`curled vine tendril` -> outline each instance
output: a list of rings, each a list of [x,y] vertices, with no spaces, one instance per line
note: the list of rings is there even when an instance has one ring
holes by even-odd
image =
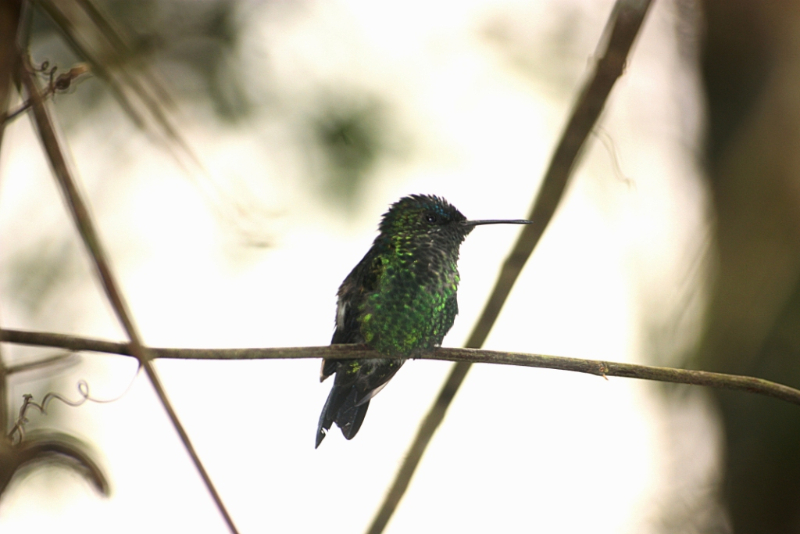
[[[95,398],[90,395],[90,389],[88,381],[81,379],[77,382],[77,389],[80,399],[74,401],[69,399],[58,393],[52,392],[47,392],[40,403],[36,402],[32,394],[23,394],[23,402],[20,408],[19,414],[14,424],[7,435],[12,444],[17,444],[23,441],[25,433],[24,427],[29,422],[28,415],[28,409],[35,408],[41,415],[47,415],[47,408],[52,400],[57,400],[70,407],[79,407],[88,401],[99,404],[113,403],[121,399],[130,391],[141,368],[139,364],[133,377],[123,391],[118,395],[109,399],[101,399]]]
[[[70,89],[76,79],[90,72],[90,67],[84,63],[79,63],[67,71],[56,76],[59,67],[54,64],[51,68],[49,60],[45,60],[40,65],[32,67],[34,72],[47,80],[47,86],[42,92],[41,97],[45,99],[58,93],[62,93]],[[16,109],[6,114],[0,114],[0,122],[9,122],[31,108],[32,102],[28,99]]]

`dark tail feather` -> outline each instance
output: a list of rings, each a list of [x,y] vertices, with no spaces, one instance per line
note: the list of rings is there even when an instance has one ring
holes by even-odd
[[[327,432],[331,427],[334,421],[339,408],[344,402],[351,387],[342,387],[334,384],[331,390],[321,413],[318,425],[315,448],[317,448],[325,437]]]
[[[369,401],[358,404],[358,394],[355,387],[351,385],[343,386],[334,385],[324,406],[319,421],[315,449],[319,446],[334,422],[339,426],[345,438],[350,440],[357,434],[362,424],[369,405]]]
[[[358,432],[364,420],[369,405],[369,401],[362,404],[357,404],[356,399],[355,390],[348,397],[346,402],[340,409],[337,415],[336,422],[340,428],[345,438],[348,440],[352,439]]]

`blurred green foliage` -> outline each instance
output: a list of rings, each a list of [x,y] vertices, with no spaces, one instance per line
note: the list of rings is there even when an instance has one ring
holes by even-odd
[[[358,193],[380,156],[390,148],[385,129],[389,127],[384,111],[377,99],[357,103],[344,99],[328,99],[322,99],[322,104],[316,114],[310,118],[309,125],[315,143],[322,155],[322,165],[319,169],[319,178],[322,182],[322,191],[325,196],[344,208],[351,209],[357,204]]]

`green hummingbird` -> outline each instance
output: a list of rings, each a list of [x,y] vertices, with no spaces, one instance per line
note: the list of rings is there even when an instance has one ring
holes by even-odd
[[[338,290],[335,330],[331,344],[362,343],[382,354],[405,358],[323,360],[320,377],[321,381],[336,373],[334,383],[320,416],[316,439],[317,448],[334,422],[338,425],[346,439],[352,439],[360,429],[371,400],[397,372],[405,361],[439,345],[452,326],[458,312],[457,295],[459,276],[457,265],[460,245],[475,226],[489,224],[529,224],[529,220],[469,220],[452,205],[442,198],[428,195],[411,195],[400,199],[383,215],[378,235],[367,253],[345,279]]]

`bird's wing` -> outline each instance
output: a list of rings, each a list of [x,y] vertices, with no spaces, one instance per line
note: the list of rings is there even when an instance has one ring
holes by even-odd
[[[337,306],[335,328],[331,344],[363,343],[364,339],[361,333],[358,318],[359,310],[367,295],[377,288],[381,277],[384,271],[384,262],[370,250],[344,280],[337,293]],[[336,372],[338,360],[329,360],[323,359],[320,374],[320,382]]]

